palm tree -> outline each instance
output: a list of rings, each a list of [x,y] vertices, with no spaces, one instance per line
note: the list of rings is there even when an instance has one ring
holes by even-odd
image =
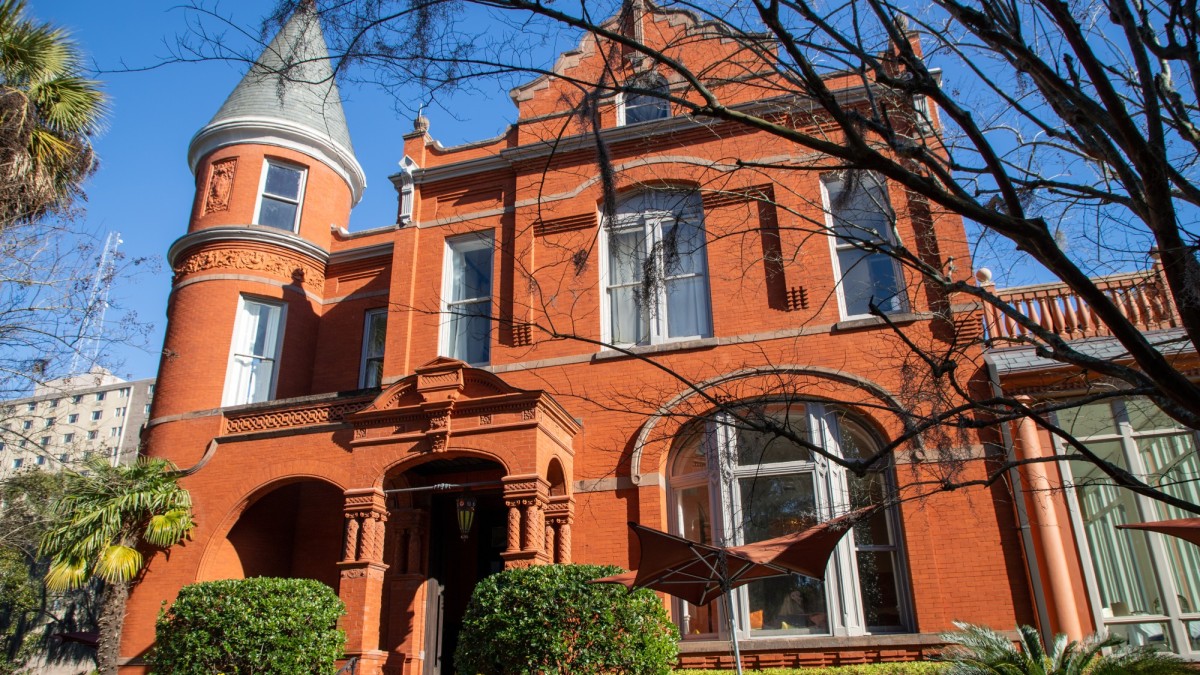
[[[25,17],[25,0],[0,0],[0,234],[11,224],[36,220],[49,212],[68,207],[81,192],[82,181],[93,172],[95,164],[89,136],[97,130],[105,111],[105,100],[96,82],[83,77],[78,50],[64,31]]]
[[[55,503],[54,512],[58,520],[42,537],[40,554],[51,559],[45,585],[53,591],[80,587],[94,577],[100,577],[105,583],[99,627],[98,671],[105,675],[116,673],[119,644],[130,587],[136,582],[147,561],[142,551],[152,547],[165,548],[184,540],[193,527],[190,494],[177,483],[178,473],[173,465],[162,459],[141,458],[134,466],[112,466],[100,457],[87,462],[87,471],[67,474],[65,494]]]
[[[987,627],[955,622],[960,631],[945,633],[940,637],[952,645],[943,652],[943,657],[953,663],[947,674],[955,675],[1194,675],[1195,671],[1189,664],[1174,654],[1154,650],[1148,647],[1122,647],[1124,640],[1116,636],[1091,636],[1082,641],[1068,641],[1065,635],[1056,635],[1049,651],[1044,647],[1039,632],[1031,626],[1018,626],[1019,647],[1009,638]],[[1111,648],[1108,654],[1102,652]]]

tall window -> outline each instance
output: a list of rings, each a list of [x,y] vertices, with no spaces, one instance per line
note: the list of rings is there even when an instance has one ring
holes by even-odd
[[[493,261],[493,240],[490,234],[478,234],[447,240],[443,287],[442,354],[475,365],[489,363],[490,349]]]
[[[866,429],[838,409],[815,402],[796,403],[764,403],[746,407],[737,415],[721,415],[694,425],[678,440],[670,465],[672,530],[688,539],[721,545],[744,544],[796,532],[817,522],[883,498],[890,476],[878,473],[859,480],[782,434],[761,431],[768,425],[843,456],[868,456],[878,447]],[[909,624],[895,514],[887,510],[859,524],[844,538],[830,564],[826,581],[799,575],[754,582],[734,592],[735,619],[743,637],[842,635],[904,631]],[[725,629],[719,602],[702,607],[679,603],[682,635],[712,638]]]
[[[669,94],[669,86],[667,80],[661,75],[651,72],[634,78],[627,84],[632,90],[622,91],[622,103],[619,107],[621,112],[620,124],[630,124],[670,117],[670,103],[666,98]]]
[[[361,365],[359,386],[363,388],[380,386],[382,381],[383,361],[386,331],[387,308],[368,310],[365,315]]]
[[[268,160],[264,167],[255,224],[265,225],[295,232],[298,223],[303,196],[306,171],[302,168]]]
[[[1092,463],[1069,462],[1078,545],[1088,567],[1085,575],[1099,623],[1107,633],[1120,635],[1133,645],[1149,645],[1178,652],[1193,658],[1200,655],[1200,548],[1176,538],[1158,534],[1115,529],[1117,524],[1193,517],[1188,513],[1118,487]],[[1093,452],[1162,491],[1192,503],[1200,503],[1200,459],[1197,455],[1197,432],[1176,423],[1146,399],[1135,398],[1090,404],[1057,413],[1059,424],[1086,444]]]
[[[273,396],[280,348],[282,340],[284,308],[281,304],[243,297],[239,299],[238,312],[235,323],[222,405],[235,405],[270,400]]]
[[[835,263],[842,315],[847,317],[869,315],[872,301],[883,312],[902,311],[905,307],[902,285],[896,262],[892,257],[881,251],[895,244],[894,217],[883,181],[872,173],[856,172],[823,177],[828,224],[832,231]]]
[[[699,195],[687,192],[651,191],[641,193],[620,203],[614,220],[606,225],[604,262],[604,339],[618,345],[651,344],[673,340],[712,336],[703,219]]]

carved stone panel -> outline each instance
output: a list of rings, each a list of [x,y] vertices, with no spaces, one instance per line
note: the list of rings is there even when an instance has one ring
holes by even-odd
[[[211,165],[203,212],[205,214],[228,210],[229,206],[231,193],[237,166],[237,158],[229,158],[215,162]]]

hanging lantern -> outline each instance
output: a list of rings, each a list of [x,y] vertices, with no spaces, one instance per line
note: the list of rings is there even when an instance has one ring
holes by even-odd
[[[472,496],[468,494],[464,494],[456,499],[457,520],[461,538],[464,542],[468,537],[472,527],[475,513],[476,499]]]

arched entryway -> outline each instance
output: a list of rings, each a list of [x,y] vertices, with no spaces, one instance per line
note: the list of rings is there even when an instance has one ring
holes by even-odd
[[[389,475],[384,484],[389,514],[389,530],[385,555],[390,568],[385,576],[384,643],[391,651],[403,647],[406,641],[423,640],[424,673],[445,675],[454,673],[453,657],[463,616],[477,581],[504,569],[503,553],[507,545],[507,520],[502,481],[506,470],[497,462],[473,456],[434,459]]]
[[[199,581],[263,576],[266,577],[305,578],[318,580],[337,590],[339,586],[339,570],[337,564],[341,558],[344,521],[342,515],[343,491],[328,482],[314,479],[301,479],[272,486],[253,496],[225,536],[214,543],[214,549],[203,565]]]

